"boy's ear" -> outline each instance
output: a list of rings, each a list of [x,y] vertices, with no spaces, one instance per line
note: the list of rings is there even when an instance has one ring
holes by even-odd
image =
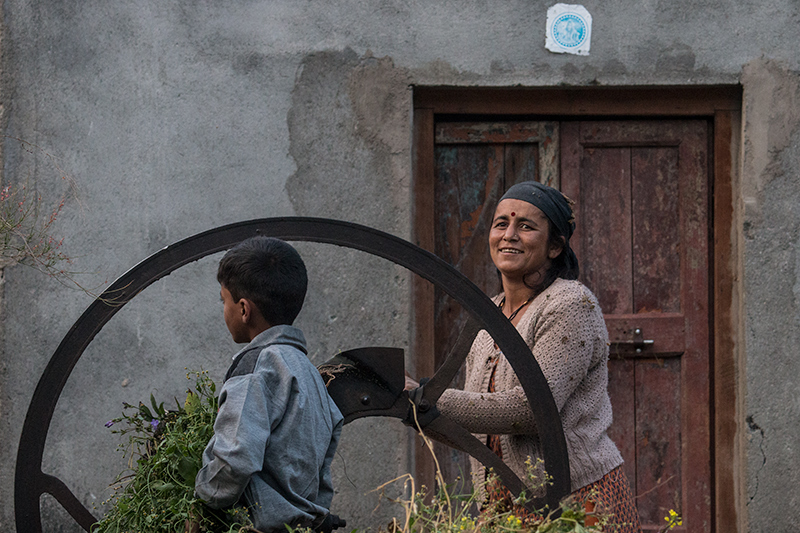
[[[255,307],[253,303],[249,299],[241,298],[237,304],[239,308],[240,315],[244,323],[248,323],[253,319],[252,314]]]
[[[261,327],[261,324],[264,320],[260,311],[253,301],[243,298],[237,303],[240,307],[241,316],[244,323],[251,326]]]

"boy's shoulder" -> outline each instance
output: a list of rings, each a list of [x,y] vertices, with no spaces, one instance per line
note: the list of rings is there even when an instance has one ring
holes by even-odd
[[[307,353],[305,339],[301,330],[293,326],[280,325],[271,327],[258,335],[246,346],[236,354],[225,378],[226,381],[232,377],[250,374],[255,372],[262,354],[273,354],[278,357],[283,353],[299,351],[304,358]],[[267,350],[271,347],[276,347],[276,350]]]

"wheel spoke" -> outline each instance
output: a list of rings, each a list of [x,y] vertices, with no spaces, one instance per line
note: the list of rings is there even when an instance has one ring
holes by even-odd
[[[450,350],[444,362],[425,386],[425,391],[424,396],[432,405],[436,402],[447,387],[448,387],[466,359],[470,348],[475,337],[482,327],[480,323],[470,315],[460,331],[456,341]]]

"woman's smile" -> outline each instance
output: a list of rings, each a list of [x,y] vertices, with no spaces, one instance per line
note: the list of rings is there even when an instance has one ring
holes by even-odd
[[[525,201],[513,199],[507,199],[500,202],[495,212],[489,239],[491,257],[496,267],[506,279],[521,279],[525,276],[536,278],[536,274],[544,275],[552,259],[558,255],[560,249],[551,249],[549,241],[549,227],[547,218],[540,209]]]

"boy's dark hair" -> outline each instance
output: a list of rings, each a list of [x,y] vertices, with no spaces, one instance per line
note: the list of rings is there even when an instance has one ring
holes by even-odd
[[[284,324],[291,325],[301,310],[307,288],[307,272],[301,256],[291,245],[279,239],[267,237],[253,237],[243,241],[229,250],[220,261],[217,276],[218,282],[229,291],[235,301],[245,298],[253,302],[263,317],[271,326]]]

